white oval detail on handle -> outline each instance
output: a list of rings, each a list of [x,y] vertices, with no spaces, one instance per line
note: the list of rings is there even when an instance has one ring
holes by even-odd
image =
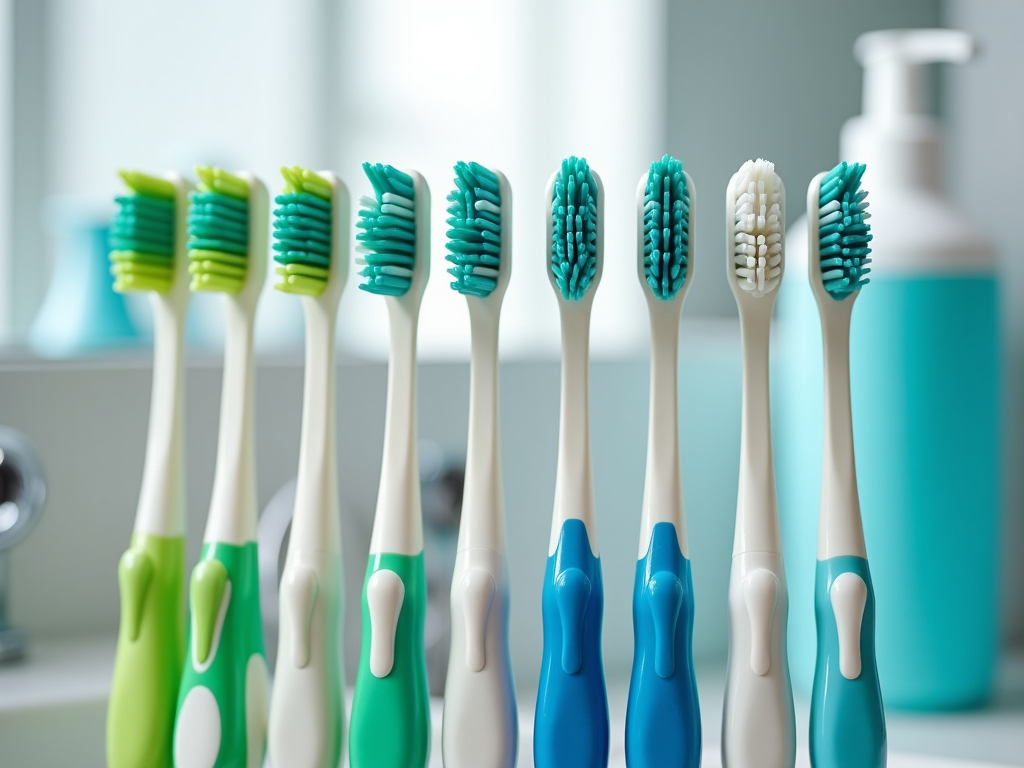
[[[750,624],[750,664],[752,672],[759,676],[764,676],[769,672],[771,665],[771,630],[779,593],[779,586],[776,577],[767,569],[759,568],[749,573],[743,580],[743,594]]]
[[[462,599],[465,627],[465,663],[470,672],[480,672],[486,664],[485,642],[489,612],[495,591],[495,584],[490,574],[485,569],[473,567],[466,571],[461,580]]]
[[[370,618],[371,639],[369,664],[371,673],[378,678],[386,677],[392,669],[394,661],[394,649],[396,632],[405,592],[404,584],[397,572],[385,569],[374,572],[366,584],[366,596]]]
[[[867,599],[867,585],[857,573],[845,572],[836,577],[829,590],[830,600],[836,621],[839,646],[839,669],[844,678],[852,680],[860,676],[862,667],[860,641],[862,622]]]

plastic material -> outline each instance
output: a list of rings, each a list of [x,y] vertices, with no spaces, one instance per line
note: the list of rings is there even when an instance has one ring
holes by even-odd
[[[400,205],[412,204],[414,243],[410,275],[399,275],[398,283],[383,278],[395,275],[377,270],[378,259],[394,260],[393,248],[384,241],[372,238],[360,240],[362,274],[369,280],[359,287],[385,295],[390,321],[391,344],[382,470],[370,545],[370,557],[362,599],[362,649],[352,705],[349,752],[351,768],[423,768],[428,760],[430,724],[425,654],[423,638],[426,596],[422,554],[423,538],[417,445],[416,394],[416,347],[418,314],[430,267],[430,194],[424,178],[414,171],[401,172],[389,167],[363,165],[377,192],[377,197],[361,199],[363,224],[377,215],[389,215],[391,194],[380,187],[379,173],[395,181],[403,191],[404,179],[411,179],[413,194]],[[405,590],[394,638],[394,666],[385,677],[378,677],[371,668],[371,650],[377,628],[371,624],[368,594],[371,578],[380,570],[393,571],[401,580]]]
[[[464,231],[470,216],[481,207],[492,217],[498,218],[497,263],[493,263],[494,253],[480,249],[495,233],[487,227],[488,236],[451,237],[454,288],[466,294],[472,334],[470,421],[459,540],[451,591],[451,642],[446,684],[441,748],[446,768],[515,768],[518,746],[518,719],[509,645],[509,588],[506,559],[504,508],[498,420],[498,332],[501,303],[511,274],[512,196],[504,174],[471,165],[455,168],[463,187],[472,181],[494,186],[473,192],[455,193],[449,223],[454,231]],[[465,251],[460,244],[477,239],[482,242]],[[472,201],[472,210],[463,212],[462,206]],[[482,227],[494,222],[486,218]]]
[[[257,524],[254,426],[254,378],[252,340],[255,314],[267,267],[268,198],[262,182],[247,174],[234,175],[215,169],[197,169],[203,183],[193,198],[189,240],[193,290],[224,291],[226,339],[217,458],[211,502],[200,561],[192,575],[192,629],[180,693],[175,734],[175,768],[259,768],[264,757],[268,714],[267,672],[260,615],[256,542]],[[217,242],[205,237],[203,216],[229,206],[222,205],[227,192],[233,201],[245,200],[247,232],[244,256],[212,249]],[[244,275],[218,269],[233,258],[241,258]],[[202,659],[208,643],[211,655]],[[213,754],[215,762],[205,762]]]
[[[640,179],[637,192],[637,274],[647,302],[651,325],[651,380],[646,477],[641,518],[639,551],[633,594],[634,655],[626,717],[625,750],[629,768],[654,768],[699,765],[702,738],[698,697],[692,659],[693,593],[684,516],[678,429],[678,337],[682,304],[692,282],[694,267],[692,248],[695,195],[694,184],[678,160],[666,156]]]
[[[337,481],[334,339],[338,303],[349,272],[350,203],[347,187],[331,172],[314,173],[291,167],[285,174],[290,188],[275,200],[278,245],[290,243],[284,234],[299,236],[309,228],[318,233],[328,232],[330,258],[326,267],[310,266],[317,253],[290,250],[280,258],[281,290],[301,294],[306,324],[306,353],[301,442],[294,511],[280,590],[279,642],[268,734],[268,749],[271,765],[293,768],[337,768],[343,756],[344,717],[342,648],[343,572]],[[329,216],[329,225],[323,221],[322,212]]]
[[[823,475],[818,537],[818,575],[815,600],[818,634],[815,681],[811,702],[811,760],[814,768],[831,768],[840,760],[851,768],[884,768],[886,761],[885,720],[876,668],[874,638],[874,596],[868,571],[856,476],[850,399],[849,340],[852,310],[861,290],[845,293],[838,300],[828,287],[822,272],[826,257],[821,254],[819,227],[811,227],[808,232],[807,248],[809,281],[821,315],[825,378],[824,401]],[[843,609],[834,613],[832,587],[840,571],[854,571],[868,587],[860,633],[859,654],[860,675],[852,680],[842,674],[843,661],[839,638],[850,631],[849,601],[836,594]],[[817,175],[808,186],[807,208],[810,221],[827,219],[822,190],[823,181],[834,177],[835,171]],[[853,183],[844,190],[841,199],[863,198]],[[856,225],[858,219],[845,219]],[[852,247],[859,248],[860,238]]]
[[[184,327],[189,297],[188,284],[186,223],[190,185],[178,175],[169,174],[166,180],[152,180],[165,198],[169,191],[171,213],[162,226],[169,253],[159,281],[136,284],[122,275],[115,278],[122,290],[157,288],[151,295],[155,329],[153,385],[143,479],[130,548],[122,557],[118,570],[122,605],[121,622],[107,717],[107,751],[109,768],[168,768],[172,761],[173,725],[185,648],[185,526],[184,433]],[[129,173],[125,178],[148,190],[149,177]]]
[[[735,533],[729,592],[730,644],[722,730],[723,764],[731,768],[791,768],[795,763],[796,742],[794,705],[789,672],[786,641],[788,600],[777,505],[771,438],[768,364],[771,314],[785,270],[784,244],[785,189],[771,162],[759,160],[746,162],[731,179],[726,192],[727,256],[725,269],[739,309],[743,349],[743,372],[740,464]]]
[[[537,768],[606,768],[609,748],[609,716],[600,645],[603,594],[594,504],[589,425],[588,385],[590,313],[603,268],[603,222],[604,194],[599,175],[591,171],[584,160],[572,157],[550,179],[547,188],[545,263],[560,308],[562,343],[562,378],[558,457],[548,565],[545,575],[542,602],[544,649],[535,715],[534,761]],[[589,211],[588,216],[575,217],[579,210]]]

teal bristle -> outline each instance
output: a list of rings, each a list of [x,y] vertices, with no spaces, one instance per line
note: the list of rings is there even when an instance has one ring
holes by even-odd
[[[200,167],[195,170],[199,179],[196,191],[190,195],[191,206],[188,221],[189,270],[192,276],[190,287],[192,291],[210,291],[238,294],[244,286],[248,270],[249,238],[249,186],[245,180],[220,168]]]
[[[114,279],[114,289],[119,292],[150,290],[165,293],[171,289],[174,277],[176,189],[169,181],[135,171],[121,171],[120,174],[131,190],[131,194],[115,197],[119,209],[113,220],[109,238],[111,269]]]
[[[364,163],[362,167],[374,189],[375,197],[363,196],[360,200],[359,220],[356,225],[361,231],[356,235],[358,256],[357,263],[364,266],[359,274],[367,279],[358,288],[373,293],[400,297],[409,290],[412,281],[416,250],[415,192],[412,177],[389,165]]]
[[[645,189],[644,204],[644,267],[646,280],[656,298],[666,300],[672,299],[684,284],[688,273],[689,247],[690,198],[682,163],[666,154],[662,159],[651,164]]]
[[[456,188],[446,197],[450,204],[446,211],[451,215],[446,221],[449,226],[446,259],[455,265],[447,271],[455,278],[450,287],[461,293],[484,298],[491,294],[497,286],[501,251],[501,193],[497,174],[475,162],[467,163],[459,161],[454,167]]]
[[[819,213],[818,232],[821,275],[824,287],[835,299],[840,300],[867,284],[871,249],[867,246],[871,239],[867,198],[867,191],[859,188],[866,165],[842,162],[831,170],[821,181],[819,195]]]
[[[315,296],[321,295],[329,282],[332,247],[333,190],[328,180],[309,170],[298,166],[281,168],[286,184],[283,193],[274,198],[278,207],[274,211],[273,235],[276,242],[271,246],[275,252],[274,259],[280,266],[275,269],[281,279],[274,287],[287,293]]]
[[[585,159],[572,156],[562,162],[561,168],[555,177],[552,194],[552,216],[551,269],[563,298],[579,301],[586,293],[597,270],[597,184]]]

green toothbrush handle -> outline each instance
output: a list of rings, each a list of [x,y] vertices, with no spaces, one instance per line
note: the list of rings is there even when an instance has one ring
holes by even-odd
[[[257,552],[256,543],[250,542],[240,546],[218,543],[205,543],[199,563],[193,571],[190,586],[190,629],[175,726],[174,745],[175,768],[260,768],[265,750],[268,713],[268,677],[260,615]]]
[[[428,762],[430,729],[429,699],[423,634],[426,604],[426,586],[423,557],[422,553],[415,556],[392,554],[371,554],[362,595],[362,645],[352,707],[349,750],[351,768],[423,768]]]
[[[172,738],[176,704],[185,644],[184,576],[185,568],[185,541],[183,537],[165,537],[136,533],[119,563],[118,572],[121,601],[121,618],[107,720],[107,768],[169,768],[172,764]]]

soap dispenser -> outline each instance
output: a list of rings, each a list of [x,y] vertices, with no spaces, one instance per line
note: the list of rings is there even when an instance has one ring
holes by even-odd
[[[853,54],[864,67],[863,114],[846,121],[840,137],[841,160],[866,163],[863,185],[869,193],[872,232],[871,286],[858,300],[852,329],[850,360],[854,436],[862,515],[877,596],[877,661],[885,706],[923,710],[957,708],[983,703],[990,690],[998,654],[998,591],[1001,458],[999,294],[993,249],[988,240],[946,197],[944,180],[942,130],[927,110],[924,66],[940,62],[965,63],[975,54],[975,43],[965,32],[941,29],[872,31],[857,38]],[[822,343],[811,291],[807,281],[791,280],[779,296],[780,355],[777,409],[780,509],[791,593],[790,650],[793,681],[807,692],[811,687],[815,660],[814,570],[822,454]],[[789,229],[787,256],[791,273],[806,274],[807,220],[803,219]]]

